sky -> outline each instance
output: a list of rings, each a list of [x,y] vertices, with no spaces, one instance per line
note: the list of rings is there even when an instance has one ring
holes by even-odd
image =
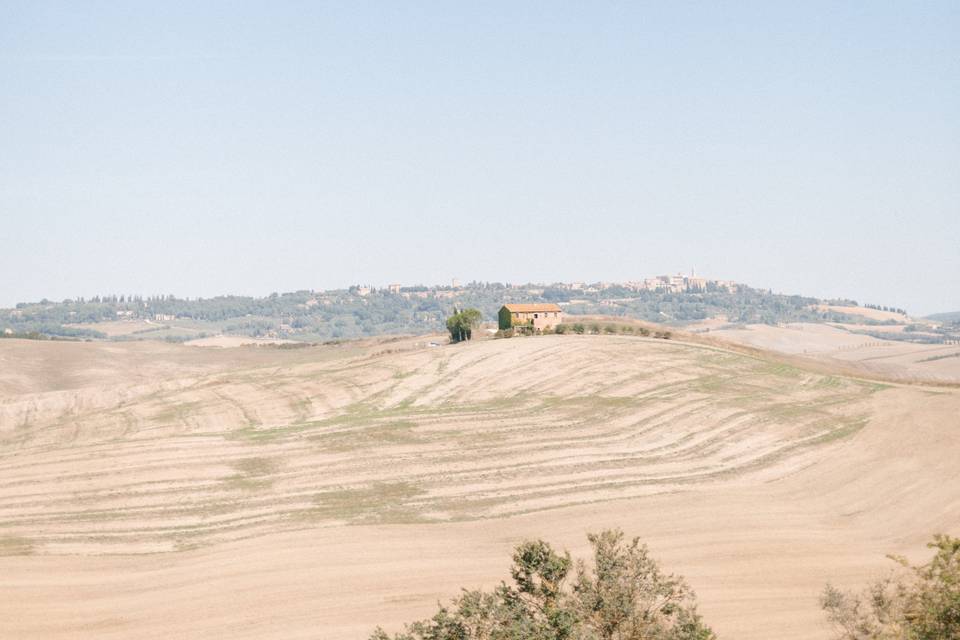
[[[110,293],[208,296],[397,283],[619,281],[679,271],[738,281],[777,291],[902,307],[918,315],[960,308],[960,2],[398,2],[0,2],[0,7],[0,273],[0,305]]]

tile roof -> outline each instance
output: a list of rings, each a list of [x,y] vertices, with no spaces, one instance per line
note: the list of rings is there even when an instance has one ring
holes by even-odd
[[[556,304],[550,303],[542,303],[522,304],[510,303],[503,306],[511,313],[521,312],[519,313],[542,312],[559,312],[563,310]]]

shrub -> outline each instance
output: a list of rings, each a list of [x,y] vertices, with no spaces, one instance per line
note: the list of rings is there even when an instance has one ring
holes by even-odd
[[[563,324],[558,324],[554,329],[555,333],[558,334],[565,334],[567,333],[569,329],[567,325]]]
[[[600,325],[596,323],[590,325],[590,332],[593,334],[599,334],[601,329]]]
[[[585,327],[583,324],[577,323],[573,325],[573,329],[574,333],[581,335],[585,333]]]
[[[902,568],[899,574],[892,574],[872,584],[861,594],[840,591],[828,584],[821,597],[821,606],[835,629],[838,640],[902,639],[907,640],[944,640],[960,638],[960,538],[939,535],[927,546],[936,550],[933,559],[925,565],[912,566],[904,558],[892,557]]]
[[[370,640],[651,640],[715,640],[715,635],[697,614],[695,596],[681,577],[665,574],[638,539],[627,542],[618,529],[587,535],[593,550],[593,563],[579,561],[574,565],[568,553],[559,553],[542,540],[524,542],[515,549],[511,571],[512,585],[503,583],[492,592],[465,591],[447,607],[441,607],[432,618],[408,625],[404,632],[392,636],[377,628]],[[575,577],[572,586],[567,586],[567,578],[575,566]]]

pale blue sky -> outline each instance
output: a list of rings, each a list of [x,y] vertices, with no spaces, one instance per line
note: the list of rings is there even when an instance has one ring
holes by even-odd
[[[4,2],[0,2],[0,305],[111,292],[193,296],[329,288],[358,283],[443,283],[452,278],[499,281],[622,280],[697,267],[698,272],[791,293],[849,297],[924,313],[960,309],[960,2],[458,3]]]

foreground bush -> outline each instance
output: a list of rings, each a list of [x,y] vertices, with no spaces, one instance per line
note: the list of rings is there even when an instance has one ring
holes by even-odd
[[[587,536],[593,548],[592,564],[579,561],[574,565],[568,553],[559,554],[545,541],[524,541],[514,552],[511,573],[513,585],[502,584],[492,592],[466,590],[447,607],[441,607],[432,618],[410,624],[404,632],[390,636],[380,628],[372,634],[372,640],[715,640],[715,634],[702,621],[696,611],[695,596],[681,577],[665,574],[638,539],[627,542],[619,529]],[[569,587],[567,582],[571,569],[575,569],[575,578]]]
[[[960,538],[939,535],[927,546],[936,549],[933,559],[925,565],[912,566],[904,558],[892,557],[902,568],[901,572],[886,577],[874,583],[861,594],[844,592],[828,585],[821,597],[821,605],[837,631],[836,637],[840,640],[957,640],[960,636]]]

